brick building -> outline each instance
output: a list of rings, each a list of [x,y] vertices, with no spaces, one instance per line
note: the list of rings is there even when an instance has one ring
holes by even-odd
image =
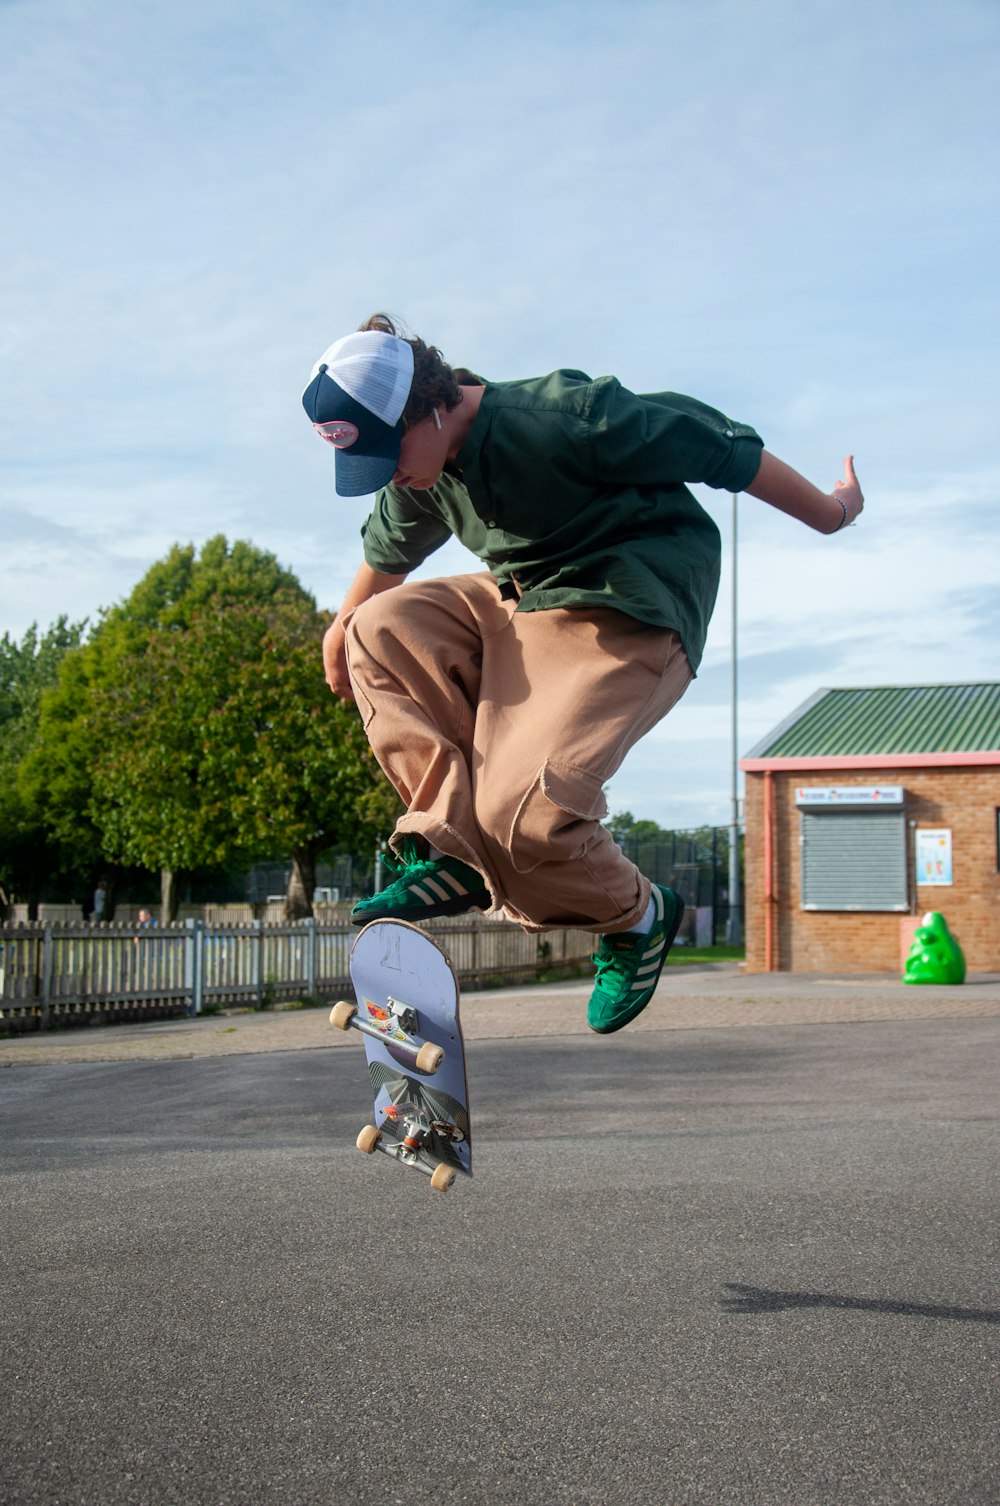
[[[751,971],[899,972],[918,916],[932,909],[944,914],[973,971],[1000,971],[1000,682],[929,686],[820,690],[740,761],[746,776],[746,834],[747,968]]]

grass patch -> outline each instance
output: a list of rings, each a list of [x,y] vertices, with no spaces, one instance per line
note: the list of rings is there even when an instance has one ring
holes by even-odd
[[[745,947],[719,944],[707,947],[677,946],[673,947],[666,961],[666,966],[679,966],[717,962],[743,961],[745,957]]]
[[[570,961],[550,967],[539,973],[535,981],[542,984],[573,980],[592,977],[595,969],[589,959],[581,959],[574,961]]]

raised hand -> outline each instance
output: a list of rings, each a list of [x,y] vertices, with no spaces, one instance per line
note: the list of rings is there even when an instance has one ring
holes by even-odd
[[[864,498],[854,469],[853,456],[849,455],[844,460],[844,478],[837,481],[833,489],[833,496],[844,504],[847,514],[841,526],[850,526],[856,519],[864,508]]]

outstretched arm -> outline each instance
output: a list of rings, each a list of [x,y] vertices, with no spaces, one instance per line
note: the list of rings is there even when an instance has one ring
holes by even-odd
[[[838,480],[830,493],[824,493],[792,468],[765,450],[762,454],[760,467],[753,482],[745,488],[746,492],[824,534],[831,534],[854,522],[863,509],[864,499],[855,474],[852,455],[845,458],[843,479]]]
[[[406,578],[405,574],[389,575],[378,573],[364,562],[357,572],[336,618],[323,637],[323,661],[326,678],[332,692],[342,698],[355,699],[347,668],[346,643],[343,621],[362,602],[401,583]]]

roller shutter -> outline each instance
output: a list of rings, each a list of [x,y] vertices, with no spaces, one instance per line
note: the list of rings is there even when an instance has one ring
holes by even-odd
[[[802,889],[802,910],[908,911],[908,897],[905,818],[902,808],[847,809],[806,809],[801,811]]]

